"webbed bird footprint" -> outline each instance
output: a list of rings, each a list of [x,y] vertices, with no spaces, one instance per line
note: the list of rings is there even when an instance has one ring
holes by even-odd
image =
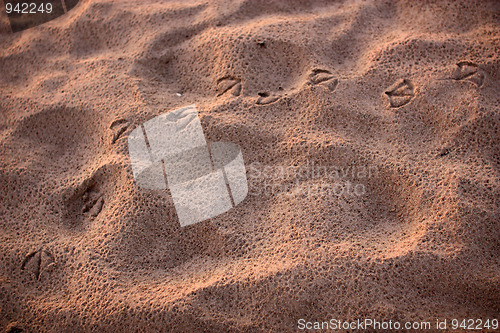
[[[330,89],[334,90],[336,87],[338,83],[338,79],[331,80],[335,77],[334,76],[330,71],[322,69],[313,69],[312,73],[309,76],[309,83],[315,85],[325,82],[330,81],[329,84]]]
[[[111,139],[111,143],[114,144],[122,135],[127,129],[128,128],[128,124],[126,120],[124,119],[117,119],[110,124],[110,129],[111,129],[113,133]]]
[[[268,92],[262,92],[258,93],[259,97],[257,99],[256,104],[260,105],[264,105],[272,103],[280,99],[280,96],[276,96],[271,94]]]
[[[413,99],[414,95],[414,86],[410,80],[405,79],[388,88],[390,89],[384,93],[389,97],[390,106],[394,108],[400,107],[409,103]]]
[[[84,214],[88,213],[91,218],[95,218],[101,211],[103,207],[104,203],[104,199],[102,195],[92,186],[84,193],[82,197],[83,201],[82,213]]]
[[[239,96],[241,92],[241,80],[228,77],[224,77],[226,78],[222,78],[217,81],[217,96],[221,96],[227,92],[231,92],[233,96]]]
[[[330,90],[334,91],[336,88],[339,82],[330,71],[322,69],[313,69],[313,70],[309,75],[309,79],[307,83],[307,84],[311,85],[315,85],[322,84],[326,85]]]
[[[42,248],[39,249],[30,253],[26,256],[21,264],[21,270],[29,271],[32,276],[37,280],[39,280],[43,271],[50,269],[51,267],[55,265],[55,259],[53,254],[49,250]]]
[[[478,87],[482,86],[485,77],[483,72],[478,65],[469,61],[462,61],[457,63],[457,67],[452,74],[452,79],[457,81],[466,80],[472,82],[478,86]]]

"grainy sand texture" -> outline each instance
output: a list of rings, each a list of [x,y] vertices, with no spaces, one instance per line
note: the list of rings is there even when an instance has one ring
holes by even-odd
[[[191,1],[82,1],[66,14],[39,26],[12,34],[3,12],[0,41],[0,332],[302,332],[299,322],[376,319],[403,323],[448,320],[448,333],[452,319],[500,319],[500,5],[498,1]],[[170,191],[141,189],[134,181],[127,143],[129,132],[152,118],[195,103],[207,141],[231,142],[241,147],[250,193],[238,206],[214,218],[181,228]],[[371,327],[363,331],[390,331]]]

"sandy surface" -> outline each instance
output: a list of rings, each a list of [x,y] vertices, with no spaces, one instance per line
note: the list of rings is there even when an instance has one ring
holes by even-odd
[[[0,41],[0,330],[71,332],[295,332],[300,318],[310,321],[372,319],[404,322],[459,318],[500,319],[500,171],[500,33],[500,7],[496,1],[419,3],[410,1],[329,3],[321,1],[259,1],[178,2],[134,1],[81,1],[71,12],[43,25],[14,34],[3,28]],[[206,221],[181,229],[169,192],[142,190],[134,184],[127,147],[127,135],[146,120],[188,104],[196,104],[207,140],[232,142],[241,146],[250,188],[249,196],[233,210]]]

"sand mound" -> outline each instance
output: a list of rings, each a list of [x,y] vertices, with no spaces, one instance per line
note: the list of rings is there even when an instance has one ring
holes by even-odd
[[[0,28],[0,238],[0,328],[7,331],[190,332],[281,332],[297,330],[298,321],[352,320],[370,318],[403,322],[469,318],[496,319],[500,310],[500,134],[500,79],[499,6],[495,1],[480,3],[442,1],[428,5],[410,2],[337,2],[239,1],[214,2],[82,1],[70,12],[40,26],[14,34]],[[196,104],[207,140],[237,143],[241,147],[249,181],[249,195],[238,207],[207,221],[180,229],[171,195],[167,191],[142,190],[133,181],[126,138],[133,129],[153,117],[189,104]]]

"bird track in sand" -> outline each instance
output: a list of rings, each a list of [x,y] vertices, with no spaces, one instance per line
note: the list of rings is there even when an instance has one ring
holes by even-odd
[[[323,69],[319,69],[317,68],[312,70],[312,71],[309,75],[309,83],[313,85],[316,85],[325,82],[329,81],[334,78],[334,76],[330,71]],[[337,78],[333,81],[338,83],[338,82]]]
[[[122,135],[127,129],[128,128],[128,124],[126,120],[124,119],[117,119],[111,123],[110,128],[113,132],[111,140],[111,144],[114,144]]]
[[[469,81],[475,84],[479,87],[483,86],[485,76],[481,68],[476,64],[472,62],[468,61],[461,61],[457,63],[457,67],[452,74],[451,78],[456,81],[460,81],[464,80]]]
[[[102,194],[98,192],[92,187],[91,187],[86,190],[82,197],[83,203],[82,213],[88,213],[91,218],[97,217],[102,210],[104,203],[104,199]]]
[[[330,71],[324,69],[320,69],[316,68],[309,74],[307,84],[312,85],[317,85],[324,84],[332,91],[336,90],[339,81],[334,76]],[[256,101],[256,104],[261,105],[265,105],[270,104],[278,100],[283,96],[279,95],[276,95],[267,91],[263,91],[258,93],[259,96]]]
[[[240,95],[242,86],[241,85],[241,80],[230,77],[223,77],[217,81],[217,97],[222,95],[229,91],[230,92],[231,92],[233,96],[238,96]]]
[[[412,82],[407,79],[403,79],[403,80],[390,87],[385,93],[389,98],[390,106],[393,108],[397,108],[405,105],[409,103],[413,99],[415,92],[415,88]]]
[[[40,280],[42,273],[50,268],[56,264],[55,258],[53,254],[48,250],[41,247],[39,249],[29,253],[24,259],[21,264],[21,270],[28,271],[36,280]]]
[[[259,96],[256,101],[256,104],[261,105],[271,104],[272,103],[280,99],[282,97],[273,95],[268,92],[259,92],[258,94]]]

